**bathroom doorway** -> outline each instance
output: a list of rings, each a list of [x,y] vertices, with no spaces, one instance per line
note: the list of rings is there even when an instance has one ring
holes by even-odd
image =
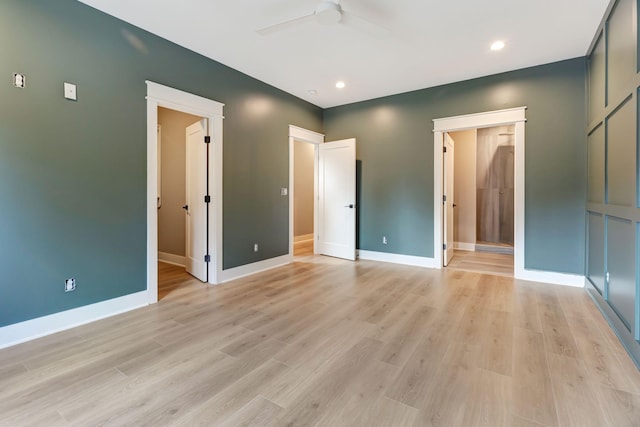
[[[511,274],[518,278],[524,277],[528,274],[524,267],[524,173],[525,107],[451,117],[434,120],[434,260],[437,268],[445,266],[444,257],[446,246],[445,216],[449,208],[453,209],[454,219],[458,224],[454,229],[454,249],[463,250],[476,259],[467,259],[468,264],[475,263],[479,267],[488,261],[477,259],[490,257],[509,258],[507,274]],[[476,150],[465,158],[458,157],[463,148],[464,142],[454,140],[455,154],[459,161],[466,159],[467,166],[457,165],[458,172],[474,170],[464,175],[469,182],[466,191],[460,189],[460,174],[454,169],[454,194],[448,200],[445,188],[445,139],[453,135],[459,139],[463,135],[461,131],[466,131],[467,143]],[[459,202],[464,204],[470,214],[466,216],[461,212]],[[500,165],[505,166],[503,172],[497,172]],[[479,143],[486,143],[487,147],[478,147]],[[483,166],[478,167],[479,157]],[[481,249],[490,249],[489,253]],[[448,207],[447,200],[451,202]]]
[[[446,265],[452,268],[509,275],[513,275],[514,219],[514,161],[515,139],[514,125],[499,126],[451,132],[447,132],[445,140],[455,147],[455,151],[449,148],[445,154],[445,175],[447,156],[452,156],[453,172],[453,207],[452,211],[453,225],[453,256]]]

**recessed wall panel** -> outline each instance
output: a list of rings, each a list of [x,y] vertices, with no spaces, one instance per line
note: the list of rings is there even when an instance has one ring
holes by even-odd
[[[603,215],[591,212],[587,212],[588,220],[587,224],[588,228],[588,260],[587,271],[588,277],[601,294],[604,294],[604,220]]]
[[[604,126],[599,126],[588,138],[588,201],[595,203],[604,203],[605,173],[605,139]]]
[[[610,204],[631,207],[636,205],[636,107],[634,102],[628,101],[614,112],[607,121],[607,139],[606,143],[607,167],[606,171],[607,183],[607,202]]]
[[[635,289],[636,285],[635,274],[635,227],[632,221],[607,216],[607,269],[609,274],[608,297],[608,302],[614,309],[630,330],[635,321],[635,302],[636,294]]]
[[[607,101],[608,105],[616,102],[625,97],[625,89],[637,72],[636,63],[637,47],[637,40],[635,36],[635,16],[634,12],[635,8],[634,4],[637,0],[619,0],[608,22],[607,29],[608,33],[607,43],[608,47],[607,64],[607,76],[608,84]]]
[[[605,96],[606,62],[604,38],[602,34],[595,45],[589,60],[589,121],[591,123],[598,120],[603,114],[605,106]]]

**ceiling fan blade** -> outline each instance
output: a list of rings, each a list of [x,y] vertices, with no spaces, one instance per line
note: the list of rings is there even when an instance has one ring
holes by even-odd
[[[370,21],[366,19],[347,11],[343,10],[343,14],[341,23],[351,27],[358,31],[369,34],[377,38],[382,38],[387,37],[391,35],[391,31],[385,27]]]
[[[311,14],[307,15],[273,25],[257,30],[257,33],[264,36],[290,28],[306,22],[314,20],[315,14]]]

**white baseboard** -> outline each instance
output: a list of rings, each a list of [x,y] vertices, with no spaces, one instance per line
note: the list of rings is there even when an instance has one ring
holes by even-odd
[[[279,257],[269,259],[237,267],[225,270],[223,270],[219,282],[223,283],[251,275],[268,270],[289,264],[291,263],[293,259],[291,255],[284,255]]]
[[[476,249],[476,245],[475,243],[463,242],[454,242],[454,249],[466,251],[475,251]]]
[[[186,258],[183,256],[176,255],[163,252],[158,252],[158,261],[161,261],[170,264],[182,267],[186,266]]]
[[[148,299],[147,290],[96,303],[22,322],[0,328],[0,349],[48,335],[125,312],[148,305]]]
[[[414,266],[430,268],[435,268],[435,258],[430,258],[398,254],[361,250],[359,250],[359,258],[365,260],[379,261]]]
[[[559,285],[575,287],[584,287],[585,283],[585,276],[572,274],[537,270],[524,269],[523,271],[516,272],[515,277],[519,280],[523,280],[540,282]]]
[[[297,242],[312,240],[314,239],[314,234],[312,233],[310,234],[304,235],[294,236],[294,243]]]

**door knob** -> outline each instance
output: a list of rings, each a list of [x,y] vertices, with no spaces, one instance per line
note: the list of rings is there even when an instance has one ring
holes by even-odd
[[[185,205],[182,207],[184,210],[188,210],[188,205]]]
[[[348,204],[350,205],[346,205],[343,207],[349,207],[347,208],[353,209],[354,207],[354,205],[352,204]]]

